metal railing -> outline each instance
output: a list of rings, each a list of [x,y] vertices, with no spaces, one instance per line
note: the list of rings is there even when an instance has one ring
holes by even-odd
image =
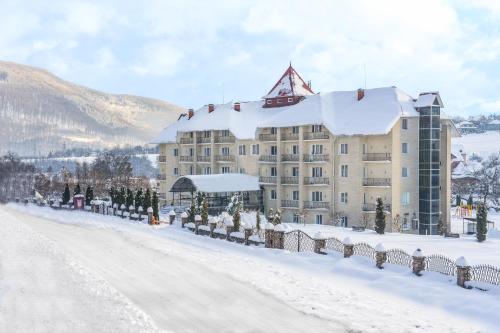
[[[326,132],[305,132],[303,135],[303,139],[306,140],[320,140],[329,139],[329,134]]]
[[[281,206],[287,208],[298,208],[299,206],[299,201],[297,200],[281,200]]]
[[[165,163],[167,158],[165,155],[159,155],[157,159],[157,161],[161,163]]]
[[[281,157],[281,161],[284,162],[298,162],[299,160],[299,155],[297,154],[282,154]]]
[[[330,179],[326,177],[304,177],[304,185],[329,185],[330,183]]]
[[[211,141],[211,137],[198,137],[197,139],[197,143],[210,143]]]
[[[217,143],[234,143],[235,141],[235,137],[233,136],[218,136],[214,138],[214,142]]]
[[[264,162],[273,162],[273,163],[277,162],[277,155],[260,155],[259,160],[259,161]]]
[[[193,162],[193,156],[180,156],[179,158],[180,162]]]
[[[362,211],[367,212],[372,212],[376,211],[376,209],[377,205],[373,203],[365,203],[363,204],[362,205]],[[389,204],[385,204],[384,207],[384,211],[391,212],[391,205]]]
[[[217,155],[216,157],[216,161],[221,162],[234,162],[234,156],[230,155]]]
[[[391,186],[391,179],[389,178],[364,178],[363,181],[363,186]]]
[[[198,155],[197,157],[197,161],[200,162],[211,162],[211,157],[209,156],[202,156]]]
[[[277,182],[277,177],[275,176],[260,176],[259,178],[259,182],[261,183],[276,184]]]
[[[284,141],[291,141],[298,140],[299,138],[299,134],[297,133],[283,133],[281,136],[281,140]]]
[[[291,177],[281,177],[281,184],[288,185],[286,184],[290,184],[294,185],[299,184],[299,177],[293,176]]]
[[[319,201],[304,201],[304,208],[309,209],[329,209],[330,205],[329,206],[329,202]]]
[[[363,154],[362,159],[364,161],[391,161],[391,153],[365,153],[367,154]]]
[[[180,143],[183,144],[193,144],[193,138],[180,138]]]
[[[325,162],[329,161],[329,155],[327,154],[304,154],[303,157],[303,161],[306,162]]]
[[[277,134],[260,134],[259,136],[259,140],[262,141],[276,141],[277,139]]]

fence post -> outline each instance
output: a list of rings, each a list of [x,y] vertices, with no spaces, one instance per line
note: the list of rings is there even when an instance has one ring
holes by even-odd
[[[249,237],[252,235],[253,231],[253,226],[249,225],[245,225],[244,228],[245,245],[249,245]]]
[[[420,249],[418,249],[413,253],[412,260],[412,267],[413,273],[417,275],[418,276],[422,276],[421,271],[425,271],[425,257]]]
[[[150,224],[151,225],[153,221],[153,209],[152,207],[148,207],[147,209],[148,217],[148,224]]]
[[[344,246],[344,258],[348,258],[352,256],[354,252],[354,245],[350,237],[346,237],[342,242]]]
[[[320,231],[318,231],[314,236],[314,252],[318,254],[326,254],[321,250],[324,249],[326,244],[326,241],[324,237]]]
[[[463,288],[468,288],[465,283],[471,280],[471,267],[465,258],[464,256],[460,257],[456,260],[457,272],[457,285],[458,285]]]
[[[282,224],[279,224],[275,226],[274,231],[274,247],[280,249],[284,249],[284,234],[285,230]]]
[[[226,225],[226,240],[231,241],[231,236],[229,235],[233,232],[234,226],[232,225]]]
[[[201,225],[202,219],[200,215],[195,215],[195,234],[198,234],[199,232],[198,230],[200,223]]]
[[[214,218],[215,219],[211,219],[209,223],[210,231],[210,236],[211,238],[215,238],[214,230],[215,230],[217,224],[217,220]]]
[[[115,203],[113,205],[113,216],[116,216],[116,211],[118,207],[118,205],[119,204]]]
[[[121,216],[122,220],[124,218],[125,206],[123,203],[120,207],[121,212]],[[148,222],[149,224],[149,221]]]
[[[130,220],[134,219],[132,217],[133,212],[135,212],[135,207],[132,205],[130,205],[129,208],[129,220]]]
[[[384,247],[380,242],[375,248],[376,254],[376,267],[380,269],[384,269],[383,264],[386,262],[387,258],[387,253]]]
[[[181,215],[181,227],[184,228],[188,221],[188,216],[187,212],[183,212]]]
[[[142,219],[143,208],[144,207],[140,206],[138,208],[138,220],[141,221]]]
[[[169,213],[169,224],[172,225],[174,223],[176,215],[175,211],[172,209]]]
[[[265,248],[273,248],[274,246],[274,225],[268,222],[269,223],[266,223],[264,227],[265,229]]]

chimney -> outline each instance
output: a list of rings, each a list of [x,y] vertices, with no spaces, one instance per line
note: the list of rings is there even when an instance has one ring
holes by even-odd
[[[188,120],[192,118],[194,116],[194,112],[193,109],[189,109],[188,112]]]
[[[312,85],[311,81],[310,79],[307,83],[308,88],[311,89]]]
[[[211,113],[214,111],[214,104],[208,104],[208,112]]]
[[[359,101],[364,98],[364,89],[359,88],[357,91],[357,100]]]
[[[460,151],[463,161],[464,164],[467,165],[467,154],[465,152],[461,151]]]
[[[239,102],[235,102],[234,105],[234,110],[239,112],[241,108],[240,109],[240,104]]]

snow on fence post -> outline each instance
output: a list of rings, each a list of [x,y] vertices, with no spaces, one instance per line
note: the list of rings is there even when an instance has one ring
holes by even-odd
[[[189,223],[188,222],[188,218],[189,216],[187,212],[183,212],[181,215],[181,227],[184,228],[185,224]]]
[[[387,260],[387,252],[384,247],[381,243],[380,243],[376,245],[375,249],[376,253],[375,252],[376,263],[376,267],[380,269],[384,269],[383,265]]]
[[[253,232],[253,226],[249,224],[245,224],[244,229],[244,233],[245,245],[249,245],[249,239]]]
[[[132,217],[134,210],[135,212],[135,206],[131,205],[129,207],[129,220],[131,220],[134,218]]]
[[[466,283],[467,282],[471,280],[471,267],[465,258],[465,257],[462,256],[457,259],[455,263],[457,267],[457,285],[463,288],[467,288]]]
[[[121,213],[121,218],[123,219],[125,216],[124,215],[126,208],[124,204],[123,203],[120,207]]]
[[[171,226],[174,222],[176,217],[176,214],[174,210],[172,209],[169,213],[169,223]]]
[[[412,256],[412,267],[413,273],[417,275],[418,276],[422,276],[421,271],[425,271],[425,257],[420,249],[416,249]]]
[[[280,249],[284,249],[284,236],[285,230],[284,226],[280,223],[281,224],[277,224],[274,229],[274,247]]]
[[[354,245],[350,237],[346,237],[342,242],[344,247],[344,258],[348,258],[352,256],[354,253]]]
[[[231,241],[231,239],[230,235],[233,231],[234,227],[233,219],[232,216],[225,216],[224,219],[224,223],[226,227],[226,240]]]
[[[199,232],[198,228],[201,223],[202,223],[202,219],[200,215],[195,215],[195,219],[194,217],[195,223],[195,234],[198,234]]]
[[[148,207],[147,209],[148,219],[148,224],[150,224],[151,225],[153,221],[153,209],[152,207]]]
[[[143,208],[144,207],[140,206],[138,208],[138,220],[141,221],[142,219]]]
[[[118,207],[118,205],[119,204],[115,203],[113,205],[113,216],[116,216],[116,211]]]
[[[274,224],[267,222],[264,227],[265,231],[265,248],[273,248],[274,246],[273,242],[274,240]]]
[[[210,219],[209,224],[210,232],[210,236],[211,238],[215,238],[215,236],[214,231],[217,225],[218,220],[215,216],[214,218]]]
[[[318,254],[326,254],[321,250],[324,249],[326,245],[326,241],[324,235],[319,231],[315,233],[314,238],[314,252]]]

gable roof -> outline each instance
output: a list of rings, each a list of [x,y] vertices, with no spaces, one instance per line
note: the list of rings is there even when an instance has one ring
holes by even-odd
[[[439,94],[439,92],[423,92],[425,93],[420,93],[419,96],[416,101],[414,106],[417,108],[421,107],[425,107],[435,105],[442,107],[444,107],[443,103]]]
[[[289,97],[294,96],[306,96],[313,95],[314,93],[307,83],[303,80],[293,67],[290,65],[281,77],[276,83],[270,91],[263,98]]]
[[[246,174],[229,173],[225,174],[193,175],[181,176],[175,181],[170,190],[170,192],[186,192],[195,191],[209,193],[232,192],[237,192],[256,191],[260,190],[259,179],[260,178]]]

